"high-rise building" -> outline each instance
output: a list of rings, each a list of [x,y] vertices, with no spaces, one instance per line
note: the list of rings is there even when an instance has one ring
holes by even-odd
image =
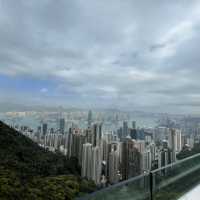
[[[146,171],[150,171],[151,170],[152,162],[152,158],[150,149],[147,149],[142,155],[142,170],[148,172]]]
[[[143,140],[139,140],[135,141],[135,145],[134,143],[135,148],[138,148],[136,149],[140,152],[139,153],[143,154],[145,151],[145,141]]]
[[[133,140],[129,138],[125,138],[123,142],[122,141],[121,154],[122,152],[121,159],[121,163],[122,179],[125,180],[140,174],[141,168],[141,156],[137,149],[136,149],[134,145],[134,141]]]
[[[133,128],[130,128],[129,131],[130,132],[130,136],[132,139],[137,140],[137,130]]]
[[[160,150],[158,154],[158,168],[160,168],[165,166],[176,161],[174,159],[174,154],[172,150],[168,148],[164,148]]]
[[[83,145],[82,158],[82,162],[81,175],[82,177],[90,179],[92,178],[92,166],[91,162],[92,156],[92,144],[88,143],[84,144]]]
[[[123,123],[123,138],[126,138],[128,135],[128,123],[129,122],[125,121]]]
[[[121,126],[117,131],[117,135],[120,140],[123,138],[123,128]]]
[[[54,132],[54,128],[50,128],[50,134],[53,134]]]
[[[65,119],[63,118],[62,117],[59,121],[59,129],[61,134],[64,134],[65,130]]]
[[[102,163],[102,159],[100,147],[96,146],[92,148],[92,158],[91,162],[92,161],[91,165],[92,169],[91,170],[92,174],[90,175],[92,175],[92,179],[98,186],[101,182],[101,177]]]
[[[38,126],[37,129],[37,131],[40,135],[41,131],[41,126]]]
[[[81,176],[89,179],[94,181],[97,185],[100,185],[101,181],[101,172],[102,166],[101,153],[100,148],[96,146],[97,147],[92,147],[92,144],[88,143],[84,144],[83,143],[82,160],[82,167]]]
[[[177,153],[179,153],[181,151],[182,147],[182,137],[181,130],[177,129],[171,129],[169,135],[169,148],[173,149],[171,150]]]
[[[92,123],[92,112],[93,111],[89,110],[88,115],[88,127],[91,127]]]
[[[92,139],[92,143],[94,147],[96,146],[100,146],[101,145],[102,133],[102,124],[94,124],[93,127],[92,131],[93,131]]]
[[[136,129],[136,121],[132,121],[132,128],[135,129]]]
[[[45,135],[47,134],[47,126],[48,128],[47,123],[43,123],[42,126],[42,134]]]
[[[86,140],[86,139],[85,135],[83,135],[80,129],[74,128],[75,129],[70,128],[69,131],[68,137],[67,154],[68,157],[76,157],[78,160],[80,164],[82,160],[83,143],[84,144]]]
[[[87,143],[91,143],[92,145],[92,134],[93,136],[92,129],[90,128],[88,128],[84,131],[86,136],[86,141]]]
[[[120,178],[119,173],[119,152],[116,150],[112,150],[109,154],[109,159],[108,164],[109,162],[108,167],[109,165],[108,169],[108,173],[109,181],[112,185],[113,184],[118,182]]]
[[[169,136],[168,141],[169,145],[168,145],[172,152],[172,161],[175,162],[176,160],[176,154],[180,152],[182,148],[182,143],[181,130],[175,129],[171,129],[169,133]]]

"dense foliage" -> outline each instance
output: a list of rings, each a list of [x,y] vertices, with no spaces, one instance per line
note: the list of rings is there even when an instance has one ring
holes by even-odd
[[[48,151],[40,147],[31,140],[1,122],[0,123],[0,199],[3,200],[45,200],[62,200],[73,199],[77,195],[84,192],[90,192],[95,189],[95,185],[91,182],[80,178],[80,168],[76,158],[67,159],[67,158],[58,152],[54,153]]]

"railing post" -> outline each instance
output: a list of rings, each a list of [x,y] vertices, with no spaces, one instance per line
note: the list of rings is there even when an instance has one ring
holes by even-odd
[[[150,175],[150,200],[153,200],[153,173],[151,171],[149,175]]]

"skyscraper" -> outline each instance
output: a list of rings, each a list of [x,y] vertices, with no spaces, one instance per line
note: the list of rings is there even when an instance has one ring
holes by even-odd
[[[158,168],[164,167],[165,166],[169,164],[174,162],[174,153],[171,149],[167,148],[164,148],[160,150],[158,154]],[[168,171],[167,170],[167,169],[163,171],[164,172]]]
[[[84,144],[83,143],[82,159],[82,165],[81,176],[86,178],[91,179],[92,177],[92,172],[91,174],[92,167],[91,163],[92,155],[92,144],[88,143]]]
[[[93,130],[92,135],[93,133],[92,138],[92,142],[93,146],[100,146],[102,137],[102,124],[94,124],[93,127],[92,132]]]
[[[42,134],[45,135],[47,134],[47,126],[48,128],[47,123],[43,123],[42,126]]]
[[[175,162],[176,160],[176,154],[180,152],[182,148],[182,143],[181,130],[175,129],[171,129],[169,133],[169,147],[172,151],[172,161]]]
[[[59,129],[61,134],[64,134],[65,130],[65,119],[63,118],[62,117],[59,121]]]
[[[123,123],[123,137],[124,139],[127,135],[128,137],[128,123],[129,122],[125,121]]]
[[[92,123],[92,112],[93,111],[89,110],[88,115],[88,127],[91,127]]]
[[[82,160],[83,143],[84,145],[86,138],[86,137],[87,136],[83,135],[80,129],[74,128],[75,129],[70,128],[69,131],[68,137],[67,154],[68,157],[76,157],[78,160],[80,164]]]
[[[134,145],[134,141],[129,138],[125,138],[123,142],[122,143],[122,147],[121,151],[122,155],[121,154],[122,159],[121,164],[122,176],[123,180],[125,180],[140,174],[141,167],[140,169],[141,163],[141,158],[140,154],[137,149],[136,149]]]
[[[169,148],[170,148],[177,153],[179,153],[181,150],[182,146],[181,141],[182,143],[181,130],[177,129],[171,129],[169,135]]]
[[[133,128],[131,128],[130,130],[129,128],[130,136],[131,138],[135,140],[137,140],[137,130]]]
[[[102,160],[101,151],[100,147],[96,146],[97,147],[93,147],[92,150],[92,164],[91,162],[92,170],[91,168],[92,175],[91,173],[92,177],[92,180],[98,185],[100,184],[101,180],[101,176],[102,164]]]
[[[132,121],[132,128],[135,129],[136,129],[136,121]]]
[[[92,180],[96,183],[95,184],[99,185],[101,181],[101,171],[102,167],[101,152],[99,147],[92,147],[92,144],[88,143],[84,144],[83,143],[82,160],[82,167],[81,176]]]
[[[119,145],[118,143],[114,144],[115,143],[111,144],[110,143],[111,151],[109,154],[108,163],[108,173],[109,181],[112,185],[113,184],[118,182],[120,178],[119,169],[119,162],[120,164],[119,155]]]

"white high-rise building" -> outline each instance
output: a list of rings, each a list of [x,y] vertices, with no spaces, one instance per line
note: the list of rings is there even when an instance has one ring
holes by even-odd
[[[113,149],[113,151],[109,153],[109,171],[108,169],[109,182],[113,184],[118,182],[120,177],[119,176],[119,153],[118,151],[114,151]]]
[[[142,155],[145,151],[145,141],[143,140],[136,140],[138,141],[133,141],[135,142],[135,146]]]
[[[96,146],[97,147],[93,147],[92,150],[91,171],[92,172],[91,175],[92,176],[91,178],[98,186],[101,182],[101,177],[102,163],[102,159],[101,152],[100,148]]]
[[[179,153],[181,151],[182,147],[182,139],[181,130],[177,129],[171,129],[170,133],[169,134],[169,138],[168,140],[169,144],[169,148],[176,153]]]
[[[83,143],[82,161],[82,167],[81,176],[92,180],[98,185],[101,183],[101,179],[102,161],[101,151],[99,147],[92,147],[92,144],[88,143],[84,144]]]
[[[142,170],[145,171],[150,171],[151,169],[152,161],[151,157],[152,158],[150,149],[147,149],[142,155]]]
[[[92,178],[92,161],[91,163],[92,159],[91,161],[92,157],[92,144],[88,143],[84,144],[83,143],[82,159],[82,165],[81,176],[90,179]]]

